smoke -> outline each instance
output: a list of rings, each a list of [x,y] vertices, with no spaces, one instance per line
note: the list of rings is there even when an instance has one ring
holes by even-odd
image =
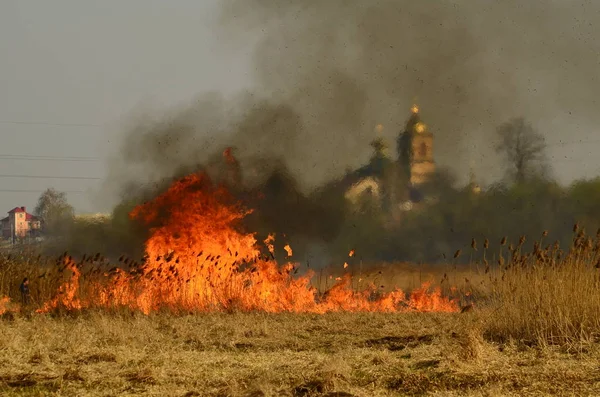
[[[310,154],[310,163],[318,166],[314,168],[293,162],[291,168],[307,179],[315,182],[341,170],[350,163],[354,165],[364,160],[375,123],[383,123],[388,143],[397,135],[413,100],[420,103],[424,119],[436,136],[436,159],[441,165],[450,166],[465,182],[470,162],[477,164],[480,178],[495,179],[501,176],[497,157],[493,155],[494,128],[509,118],[524,115],[552,144],[565,139],[565,129],[574,139],[585,139],[591,128],[600,121],[595,109],[600,83],[596,76],[600,44],[595,38],[594,28],[600,20],[600,5],[589,1],[549,1],[543,2],[501,1],[448,1],[346,0],[287,2],[271,0],[232,0],[223,7],[223,38],[238,43],[256,32],[261,36],[254,58],[258,88],[291,105],[305,121],[304,144],[297,151],[308,152],[310,147],[321,149]],[[563,180],[570,176],[568,164],[558,172]]]
[[[234,99],[225,99],[214,93],[202,95],[195,103],[157,119],[146,115],[130,130],[111,174],[132,179],[125,170],[135,169],[134,176],[149,181],[172,175],[175,169],[204,161],[209,154],[229,145],[236,146],[240,157],[282,157],[303,188],[310,188],[341,174],[346,168],[360,165],[368,158],[375,125],[383,123],[385,137],[391,147],[408,115],[408,110],[413,101],[420,104],[424,120],[435,135],[435,157],[440,166],[450,166],[464,183],[471,163],[477,163],[480,178],[495,179],[502,175],[492,149],[495,126],[514,116],[524,116],[552,143],[562,139],[567,126],[573,136],[581,136],[593,121],[599,121],[595,109],[600,83],[595,76],[600,45],[594,38],[594,22],[599,16],[600,7],[589,2],[550,1],[540,5],[512,0],[501,2],[438,1],[428,2],[377,0],[367,2],[346,0],[287,2],[268,0],[233,0],[223,2],[215,33],[222,52],[244,45],[256,45],[253,58],[255,89]]]
[[[167,110],[155,110],[139,115],[126,130],[121,149],[111,161],[105,192],[120,200],[150,198],[176,177],[201,169],[221,175],[224,148],[232,146],[241,167],[247,189],[268,190],[271,195],[253,220],[276,231],[291,230],[305,237],[333,237],[342,225],[343,213],[330,211],[337,203],[323,204],[308,194],[311,189],[367,162],[376,124],[384,125],[383,136],[392,149],[414,102],[420,105],[422,118],[435,136],[434,155],[439,166],[452,168],[461,183],[467,181],[469,166],[475,162],[478,179],[490,182],[503,174],[493,150],[494,128],[513,116],[525,116],[546,138],[549,145],[563,138],[566,129],[579,138],[598,118],[595,99],[600,87],[596,74],[600,44],[594,38],[594,23],[599,17],[600,6],[589,2],[549,1],[539,5],[512,0],[500,2],[444,1],[342,0],[287,2],[272,0],[233,0],[223,2],[215,33],[222,52],[246,45],[256,45],[253,55],[254,89],[229,99],[215,93],[202,94],[195,102]]]

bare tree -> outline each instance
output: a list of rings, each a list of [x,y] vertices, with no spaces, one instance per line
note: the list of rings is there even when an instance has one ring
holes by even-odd
[[[74,208],[67,202],[66,193],[57,191],[53,188],[49,188],[41,194],[34,212],[41,220],[44,228],[46,232],[55,233],[59,233],[64,231],[64,227],[68,225],[73,218],[74,214]]]
[[[547,167],[545,153],[546,145],[544,136],[538,132],[523,118],[519,117],[510,120],[500,125],[496,131],[500,139],[496,147],[496,152],[503,155],[508,167],[507,174],[518,183],[522,183],[532,176],[543,176],[547,171]]]

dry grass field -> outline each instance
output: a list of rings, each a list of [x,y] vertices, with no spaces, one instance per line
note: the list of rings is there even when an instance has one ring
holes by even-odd
[[[95,284],[95,276],[107,283],[100,272],[89,271],[74,279],[69,269],[29,254],[0,257],[0,296],[10,297],[12,303],[0,303],[5,311],[0,322],[0,394],[8,396],[25,395],[119,396],[126,395],[187,396],[370,396],[443,395],[449,396],[600,395],[600,236],[589,237],[577,229],[571,247],[564,251],[553,244],[544,247],[543,238],[533,244],[533,250],[525,251],[525,240],[512,244],[503,241],[495,250],[496,263],[475,262],[470,271],[450,265],[409,270],[406,266],[384,266],[360,277],[401,285],[406,291],[426,280],[441,286],[444,294],[458,294],[463,312],[443,313],[412,309],[386,313],[377,306],[362,306],[354,312],[329,310],[323,314],[234,310],[225,304],[213,312],[172,311],[167,306],[146,315],[131,306],[113,307],[98,306],[74,307],[69,302],[91,302],[93,289],[82,287]],[[28,308],[18,307],[18,285],[24,274],[31,278],[33,304]],[[34,312],[59,292],[59,305],[46,313]],[[360,288],[354,277],[351,288]],[[244,290],[227,289],[232,295]],[[491,250],[487,241],[482,250]],[[347,295],[351,300],[362,295]]]
[[[493,343],[484,339],[481,328],[482,316],[476,312],[460,314],[404,314],[340,313],[321,315],[269,314],[214,314],[174,317],[167,314],[126,316],[87,313],[72,317],[33,316],[0,322],[0,394],[7,396],[27,395],[114,396],[141,395],[168,396],[375,396],[428,395],[456,396],[600,395],[600,351],[593,345],[579,351],[556,347],[529,346],[519,342]]]

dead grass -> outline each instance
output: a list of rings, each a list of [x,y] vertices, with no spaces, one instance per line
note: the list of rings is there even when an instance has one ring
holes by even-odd
[[[365,280],[385,284],[387,288],[396,286],[408,291],[427,281],[431,281],[441,286],[445,295],[456,297],[464,309],[479,308],[489,313],[477,329],[488,338],[504,343],[510,341],[539,346],[554,345],[569,351],[582,351],[600,341],[600,231],[592,238],[575,224],[572,245],[563,251],[556,243],[547,244],[543,241],[547,234],[542,232],[539,240],[528,243],[524,237],[513,243],[504,240],[491,249],[488,241],[484,242],[482,249],[464,254],[477,259],[466,265],[447,264],[436,266],[418,266],[407,264],[385,264],[361,269],[360,273]]]
[[[523,252],[524,238],[516,246],[508,248],[508,252],[499,261],[499,268],[492,272],[488,284],[489,296],[491,300],[490,307],[494,309],[485,324],[485,334],[491,338],[503,341],[512,339],[525,343],[541,345],[559,345],[569,350],[581,350],[598,341],[600,334],[600,231],[593,240],[576,226],[572,245],[567,252],[562,251],[555,243],[542,248],[542,242],[534,242],[534,249],[529,252]]]
[[[411,267],[407,264],[360,268],[353,264],[344,270],[353,272],[353,287],[360,288],[358,279],[388,288],[399,287],[407,291],[428,280],[441,285],[445,293],[462,297],[461,305],[471,304],[472,310],[457,314],[343,314],[311,315],[240,313],[175,316],[165,313],[146,316],[125,310],[113,312],[61,312],[53,316],[32,314],[31,310],[53,297],[59,284],[69,277],[60,264],[28,254],[9,257],[0,255],[0,295],[18,300],[18,284],[24,275],[32,280],[33,306],[17,313],[6,313],[0,320],[0,394],[5,395],[86,395],[260,396],[371,396],[412,395],[481,396],[508,395],[600,395],[600,342],[600,233],[592,239],[576,227],[572,245],[566,252],[553,244],[544,246],[543,237],[527,250],[527,241],[504,242],[492,249],[487,242],[468,269],[450,263],[441,267]],[[93,275],[102,258],[98,255],[87,259],[85,274]],[[321,279],[321,287],[327,288],[328,278]]]
[[[500,343],[485,340],[478,329],[486,313],[476,312],[465,314],[339,314],[317,315],[217,314],[177,317],[164,314],[148,316],[122,316],[90,312],[73,318],[38,316],[27,319],[17,316],[12,322],[0,322],[0,395],[37,395],[280,396],[381,396],[406,395],[484,396],[505,395],[597,395],[600,391],[599,359],[600,350],[593,346],[585,353],[572,354],[550,347],[534,348],[514,342]]]

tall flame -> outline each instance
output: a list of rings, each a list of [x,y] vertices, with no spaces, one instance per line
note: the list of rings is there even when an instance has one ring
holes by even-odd
[[[274,235],[270,235],[264,242],[271,256],[262,255],[254,235],[241,231],[240,222],[250,211],[242,207],[224,187],[214,186],[205,174],[192,174],[174,183],[168,190],[151,201],[135,208],[129,216],[149,227],[150,235],[145,245],[146,259],[141,266],[131,271],[116,269],[106,274],[104,279],[86,282],[85,292],[80,289],[81,269],[69,258],[65,258],[65,266],[73,276],[61,286],[55,298],[44,305],[39,311],[47,312],[59,307],[71,310],[93,307],[113,308],[124,307],[148,313],[160,310],[193,312],[222,311],[308,312],[321,313],[332,311],[458,311],[457,303],[441,296],[439,289],[429,294],[425,286],[408,297],[400,290],[382,294],[373,284],[360,291],[351,288],[352,277],[347,273],[322,296],[309,284],[313,275],[311,271],[302,276],[296,276],[298,269],[294,263],[277,264],[274,258]],[[293,254],[289,245],[285,247],[289,257]]]

